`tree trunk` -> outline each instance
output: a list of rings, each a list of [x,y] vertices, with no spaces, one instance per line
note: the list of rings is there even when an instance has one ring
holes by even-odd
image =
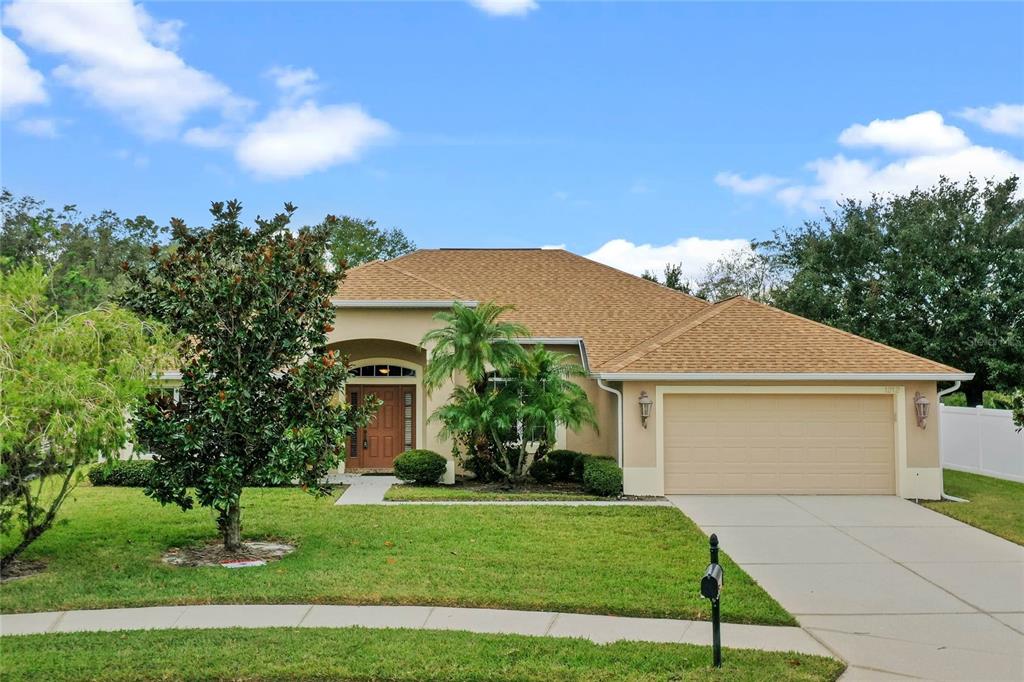
[[[233,552],[241,550],[242,546],[241,537],[241,513],[240,502],[237,501],[225,510],[221,510],[220,525],[225,549]]]
[[[49,527],[34,526],[26,530],[20,543],[0,558],[0,575],[5,574],[21,553],[41,535]]]

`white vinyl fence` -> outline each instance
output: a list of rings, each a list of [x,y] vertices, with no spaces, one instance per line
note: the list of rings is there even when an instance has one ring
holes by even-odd
[[[987,409],[980,407],[951,407],[942,405],[940,409],[940,449],[942,466],[949,469],[977,473],[1013,481],[1024,482],[1024,431],[1017,432],[1012,420],[1012,413],[1008,410]]]

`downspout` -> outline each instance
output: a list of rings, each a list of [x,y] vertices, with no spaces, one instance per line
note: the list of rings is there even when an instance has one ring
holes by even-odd
[[[624,467],[623,456],[623,426],[624,422],[623,417],[623,400],[621,391],[604,384],[603,379],[597,377],[597,385],[602,389],[613,394],[617,397],[618,431],[617,436],[617,459],[620,469]]]
[[[961,385],[961,381],[958,380],[954,382],[952,386],[937,393],[938,409],[940,412],[940,424],[941,422],[941,411],[942,407],[941,398],[958,390]],[[944,476],[941,497],[942,499],[956,502],[969,502],[969,500],[949,495],[947,495],[944,489]],[[940,471],[942,471],[941,450],[941,432],[940,435]]]

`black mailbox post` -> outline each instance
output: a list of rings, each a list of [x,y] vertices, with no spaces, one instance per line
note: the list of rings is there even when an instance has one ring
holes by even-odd
[[[720,668],[722,664],[721,653],[720,618],[720,599],[723,582],[723,570],[718,561],[718,539],[716,534],[711,534],[710,539],[710,563],[701,581],[700,589],[701,595],[711,601],[712,609],[713,644],[713,661],[714,667]]]

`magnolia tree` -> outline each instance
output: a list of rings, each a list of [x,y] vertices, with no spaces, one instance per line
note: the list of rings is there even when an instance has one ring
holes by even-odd
[[[146,395],[155,366],[166,357],[167,346],[160,326],[143,322],[130,312],[109,304],[66,317],[46,302],[51,282],[40,266],[22,266],[0,276],[0,510],[0,532],[16,539],[0,559],[0,568],[4,569],[57,521],[60,508],[81,477],[81,465],[116,454],[129,437],[129,414]]]
[[[159,501],[190,509],[195,502],[215,510],[226,550],[241,549],[241,496],[244,487],[259,484],[282,484],[296,481],[313,493],[327,492],[321,482],[343,455],[343,445],[353,429],[366,423],[378,404],[345,405],[340,400],[348,374],[344,361],[326,347],[327,334],[333,329],[334,315],[331,299],[344,271],[328,264],[328,243],[336,219],[329,216],[323,223],[291,232],[288,227],[294,207],[285,205],[285,212],[246,229],[240,222],[241,204],[234,202],[212,204],[213,224],[208,228],[188,228],[181,220],[172,220],[172,242],[167,248],[153,248],[149,262],[129,272],[130,285],[122,300],[136,312],[159,319],[185,340],[182,353],[180,401],[156,397],[137,413],[139,442],[154,454],[155,477],[146,493]]]

